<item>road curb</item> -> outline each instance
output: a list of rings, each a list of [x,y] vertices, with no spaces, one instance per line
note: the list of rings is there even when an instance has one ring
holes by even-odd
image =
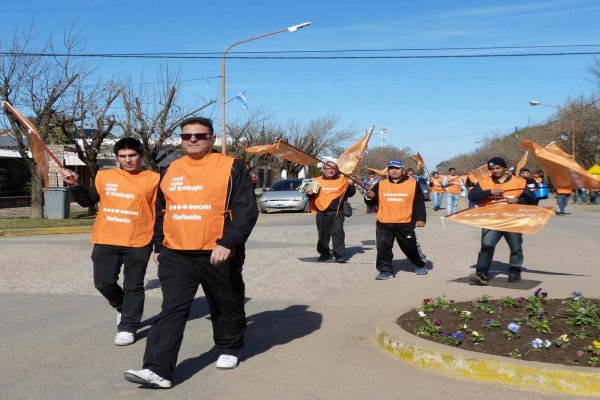
[[[587,367],[570,367],[551,364],[517,360],[464,350],[436,343],[420,338],[405,331],[396,323],[397,315],[384,315],[377,318],[375,322],[376,340],[377,344],[393,356],[420,368],[426,369],[447,376],[481,382],[506,385],[521,389],[538,392],[557,393],[586,396],[600,396],[600,373],[591,372]]]
[[[93,225],[87,226],[63,227],[43,228],[25,229],[3,230],[5,231],[0,230],[0,237],[32,236],[35,235],[63,234],[89,233],[92,232]]]

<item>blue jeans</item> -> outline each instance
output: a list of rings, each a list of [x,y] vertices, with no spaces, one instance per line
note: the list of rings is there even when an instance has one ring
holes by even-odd
[[[476,270],[477,273],[483,273],[487,275],[492,262],[495,249],[495,247],[501,238],[504,237],[510,249],[510,255],[509,262],[511,271],[520,271],[523,263],[522,237],[521,233],[506,232],[487,229],[482,229],[481,245],[481,249],[478,255]]]
[[[568,200],[570,196],[569,194],[559,194],[557,193],[556,195],[558,210],[560,213],[564,213],[567,205],[568,204]]]
[[[457,194],[447,194],[446,202],[447,206],[447,214],[451,214],[457,211],[458,205],[458,201],[459,195]]]
[[[444,193],[442,192],[436,193],[438,192],[432,192],[433,198],[434,208],[440,209],[442,204],[442,201]]]
[[[582,201],[582,204],[585,204],[587,202],[586,193],[584,189],[576,189],[574,192],[573,204],[577,204],[578,202],[578,197],[580,197]]]

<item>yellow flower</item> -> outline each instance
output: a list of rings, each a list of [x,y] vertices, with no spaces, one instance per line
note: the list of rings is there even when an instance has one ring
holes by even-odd
[[[476,331],[473,331],[472,334],[473,336],[478,337],[479,335],[480,334]]]
[[[594,341],[593,344],[596,349],[600,349],[600,341]]]
[[[561,340],[566,343],[567,342],[569,341],[568,335],[566,334],[564,334],[560,336],[560,340]]]

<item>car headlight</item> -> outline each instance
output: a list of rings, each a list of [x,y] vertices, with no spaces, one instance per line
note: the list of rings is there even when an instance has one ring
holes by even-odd
[[[298,202],[302,200],[302,198],[300,197],[295,197],[290,201],[297,202]]]
[[[267,198],[263,197],[261,197],[260,201],[263,202],[268,202],[269,200]]]

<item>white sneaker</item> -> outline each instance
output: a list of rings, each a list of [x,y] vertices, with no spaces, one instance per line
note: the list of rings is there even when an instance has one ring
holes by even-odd
[[[152,371],[148,369],[143,369],[141,370],[128,370],[124,373],[124,377],[127,381],[143,385],[148,387],[161,388],[172,388],[172,383],[168,380],[161,377]]]
[[[117,328],[120,325],[121,321],[121,313],[119,313],[121,312],[117,313],[116,322]]]
[[[216,363],[216,368],[221,369],[233,369],[237,367],[238,365],[238,357],[232,355],[228,355],[224,354],[225,355],[220,355]]]
[[[119,346],[124,346],[133,344],[135,340],[134,335],[133,333],[127,332],[118,332],[115,338],[115,344]]]

